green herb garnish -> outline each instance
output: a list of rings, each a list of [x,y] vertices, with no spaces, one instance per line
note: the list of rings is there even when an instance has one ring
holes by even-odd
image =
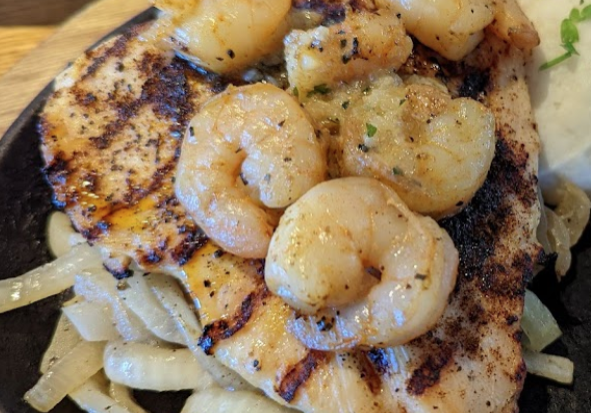
[[[372,137],[376,134],[377,130],[377,127],[371,124],[367,123],[366,124],[366,128],[367,136],[371,138]]]
[[[295,97],[299,97],[299,91],[297,87],[294,87],[292,92]]]
[[[316,94],[325,95],[331,92],[331,89],[325,84],[322,84],[314,86],[313,90],[308,92],[307,97],[310,97]]]
[[[539,70],[545,70],[555,66],[575,55],[579,55],[579,54],[574,45],[579,41],[579,32],[576,24],[587,20],[591,20],[591,4],[581,9],[573,8],[570,13],[568,18],[564,19],[561,23],[560,33],[562,42],[561,46],[565,49],[565,53],[547,62],[540,66]]]

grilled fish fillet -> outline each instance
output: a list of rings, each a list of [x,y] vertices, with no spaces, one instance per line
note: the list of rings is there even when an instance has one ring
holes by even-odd
[[[340,413],[390,412],[394,413],[443,412],[515,412],[526,371],[521,355],[519,324],[526,282],[539,251],[533,236],[538,221],[539,207],[536,194],[539,146],[524,78],[522,53],[490,36],[463,64],[449,65],[415,54],[406,67],[406,71],[445,78],[458,95],[469,95],[486,103],[496,115],[498,140],[495,157],[488,178],[469,205],[458,215],[441,223],[448,230],[460,252],[459,280],[442,319],[430,333],[397,348],[357,350],[339,353],[325,353],[307,349],[287,331],[286,324],[297,314],[264,287],[263,262],[232,257],[207,240],[178,203],[171,184],[184,128],[203,102],[224,86],[200,74],[188,64],[137,39],[144,27],[139,27],[83,56],[57,80],[55,91],[41,115],[40,127],[48,180],[53,187],[57,204],[65,209],[78,229],[88,240],[118,254],[130,256],[147,269],[167,270],[184,277],[186,288],[197,302],[204,331],[199,346],[278,402],[306,412]]]

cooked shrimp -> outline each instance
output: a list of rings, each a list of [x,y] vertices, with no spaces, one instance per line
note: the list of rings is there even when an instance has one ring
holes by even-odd
[[[289,28],[287,17],[292,2],[288,0],[193,0],[189,1],[167,0],[156,0],[154,4],[166,14],[156,22],[161,28],[159,37],[172,43],[173,47],[209,70],[220,73],[236,71],[256,62],[266,55],[281,50],[281,43]]]
[[[310,348],[332,350],[362,345],[369,346],[390,346],[405,343],[431,329],[438,320],[446,306],[448,297],[455,284],[458,261],[458,254],[450,237],[430,218],[412,213],[392,189],[374,179],[354,177],[327,181],[313,188],[286,211],[271,241],[265,267],[265,277],[268,288],[302,313],[315,315],[300,318],[293,324],[293,333]]]
[[[540,39],[537,31],[529,19],[522,10],[516,0],[496,0],[495,19],[491,26],[492,31],[500,38],[509,42],[521,49],[530,50],[539,45]]]
[[[443,85],[435,81],[413,76],[403,84],[400,78],[395,75],[383,77],[375,81],[370,90],[365,92],[361,99],[351,101],[340,129],[339,149],[341,176],[368,176],[376,178],[392,187],[412,210],[438,218],[455,213],[469,202],[486,178],[495,150],[495,121],[493,115],[484,105],[467,98],[452,99]]]
[[[325,178],[326,168],[324,148],[316,136],[314,128],[306,114],[289,94],[278,88],[267,84],[255,85],[233,88],[209,100],[191,122],[182,149],[177,169],[175,189],[178,198],[201,228],[224,249],[238,256],[250,258],[260,258],[265,257],[274,226],[276,213],[272,209],[287,207],[308,190]]]
[[[484,37],[483,29],[494,20],[494,0],[377,0],[376,3],[381,7],[389,8],[400,15],[406,29],[422,43],[428,46],[447,58],[453,60],[459,60],[474,49]]]
[[[285,39],[285,56],[290,86],[298,91],[300,98],[306,97],[310,93],[326,93],[328,87],[335,85],[342,81],[348,81],[368,75],[380,69],[397,69],[406,61],[412,50],[412,43],[399,19],[394,12],[385,9],[378,13],[347,11],[346,19],[341,23],[327,27],[321,26],[308,31],[294,30]]]

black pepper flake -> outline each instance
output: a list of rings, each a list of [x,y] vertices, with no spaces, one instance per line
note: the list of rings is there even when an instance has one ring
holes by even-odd
[[[262,179],[266,182],[269,183],[271,179],[271,174],[265,174],[264,178]]]
[[[278,123],[278,125],[280,128],[283,127],[286,121],[287,120],[282,120],[282,121]]]
[[[363,144],[360,144],[359,143],[358,148],[361,152],[366,153],[369,151],[369,147],[367,145]]]
[[[427,277],[427,275],[423,274],[416,274],[414,278],[422,281],[426,279]]]
[[[290,157],[285,157],[284,160],[284,162],[291,162],[292,160],[292,158]]]
[[[340,46],[341,48],[345,48],[347,44],[347,39],[342,39],[340,42]]]
[[[211,298],[215,295],[215,291],[211,291],[209,295],[210,299]]]
[[[189,133],[190,137],[194,137],[195,133],[194,135],[194,128],[195,127],[191,126],[189,128]]]
[[[216,258],[216,259],[221,257],[226,253],[221,249],[217,249],[213,254],[214,258]]]
[[[233,50],[232,49],[228,49],[227,51],[227,55],[232,59],[236,58],[235,57],[235,54]]]
[[[205,288],[210,288],[211,286],[211,281],[209,280],[204,280],[204,282],[203,283]]]
[[[346,101],[342,103],[342,108],[346,110],[349,106],[350,105],[350,101]]]

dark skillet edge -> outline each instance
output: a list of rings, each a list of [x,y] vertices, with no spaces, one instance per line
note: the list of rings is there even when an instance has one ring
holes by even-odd
[[[0,268],[0,279],[20,274],[49,260],[50,256],[45,244],[45,219],[52,208],[50,191],[41,172],[42,163],[36,127],[39,112],[52,90],[51,82],[27,107],[10,127],[0,142],[0,244],[0,253],[5,257]],[[580,243],[574,250],[573,268],[559,286],[550,271],[545,271],[534,280],[532,288],[549,307],[563,328],[564,336],[545,351],[569,357],[575,362],[575,382],[573,386],[559,386],[534,377],[528,377],[519,403],[522,413],[587,412],[591,411],[591,305],[588,298],[591,294],[591,231],[589,227]],[[22,394],[37,381],[40,359],[50,339],[65,293],[0,316],[0,413],[31,413],[36,412],[21,400]],[[134,392],[143,405],[153,411],[179,411],[189,392],[158,394],[152,392]],[[100,43],[132,26],[155,18],[157,11],[151,7],[95,44]],[[53,412],[68,413],[81,411],[71,402],[65,399]]]

